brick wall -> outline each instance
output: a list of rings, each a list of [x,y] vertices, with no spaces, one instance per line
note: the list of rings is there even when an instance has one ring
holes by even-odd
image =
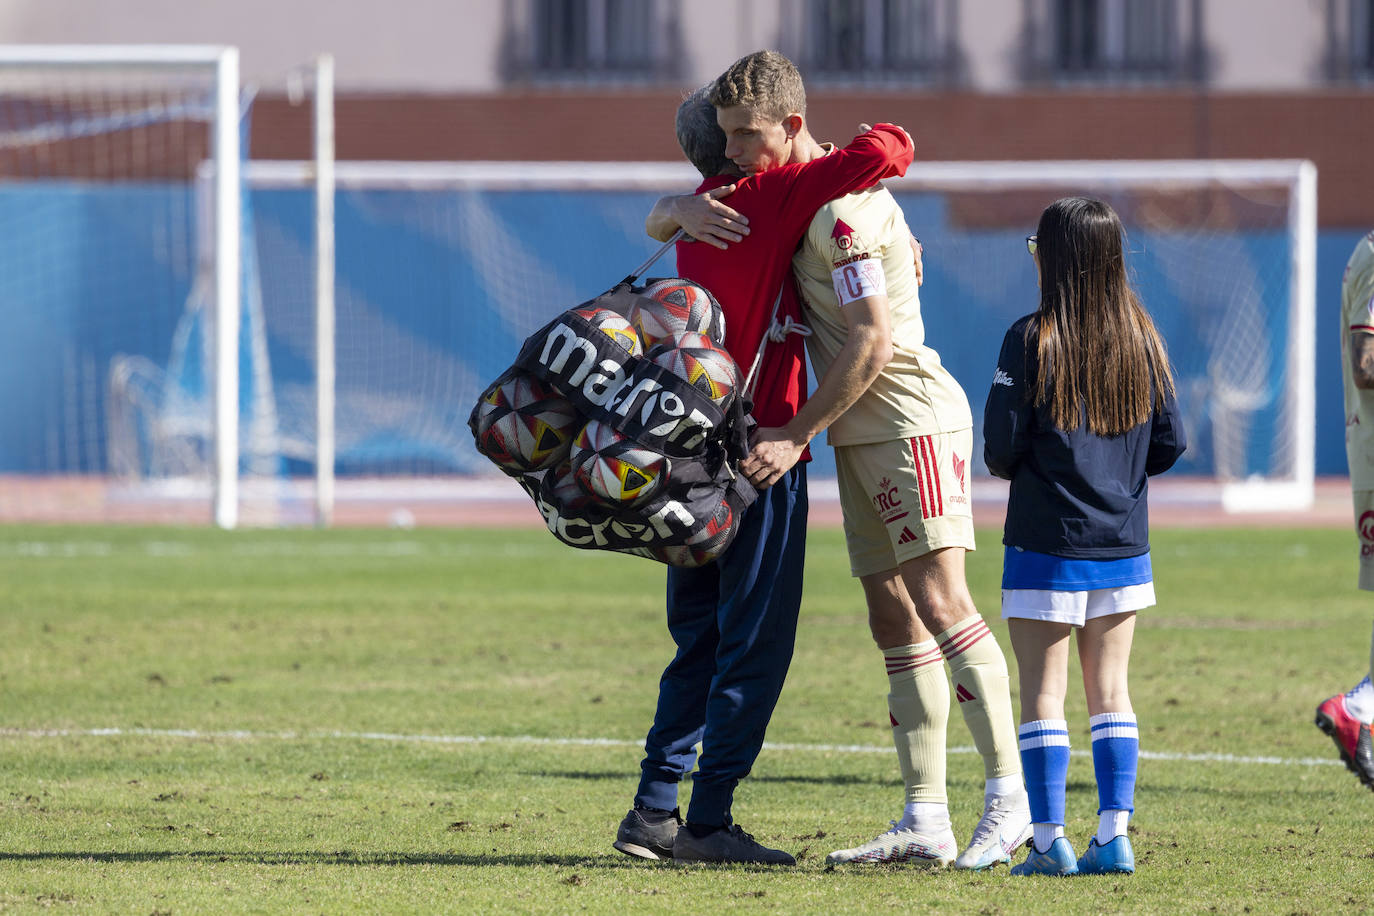
[[[1119,158],[1311,158],[1319,169],[1319,220],[1324,227],[1374,227],[1374,93],[1206,94],[1189,92],[1059,93],[1006,95],[945,94],[939,95],[814,93],[808,118],[817,137],[848,140],[860,121],[888,120],[907,126],[917,142],[918,158],[949,160]],[[680,156],[670,128],[680,95],[672,91],[592,94],[512,94],[485,96],[351,96],[337,100],[337,138],[339,159],[462,160],[676,160]],[[294,108],[280,98],[262,97],[255,106],[252,151],[256,158],[306,158],[310,148],[309,107]]]

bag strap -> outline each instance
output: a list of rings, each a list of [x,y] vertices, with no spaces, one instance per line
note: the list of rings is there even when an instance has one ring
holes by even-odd
[[[642,275],[686,234],[683,229],[679,229],[647,260],[621,281],[622,284],[633,285],[633,281]]]

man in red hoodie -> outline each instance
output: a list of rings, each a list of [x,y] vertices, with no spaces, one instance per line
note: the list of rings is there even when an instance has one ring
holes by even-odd
[[[678,652],[663,673],[654,723],[648,734],[634,806],[621,823],[614,847],[629,855],[690,861],[796,864],[789,853],[764,847],[732,822],[733,791],[756,759],[791,660],[800,605],[807,506],[805,462],[797,463],[747,509],[735,539],[721,558],[700,568],[667,570],[667,619]],[[706,241],[683,241],[677,245],[678,274],[710,289],[725,311],[726,347],[746,375],[753,370],[753,416],[762,428],[781,426],[795,416],[806,392],[802,337],[780,331],[801,316],[791,273],[791,258],[817,209],[829,200],[905,172],[913,153],[910,138],[898,127],[879,125],[830,155],[810,136],[805,124],[805,94],[797,69],[781,54],[760,51],[759,63],[788,88],[779,110],[757,112],[757,161],[747,160],[746,177],[734,179],[707,86],[690,96],[678,110],[677,133],[684,152],[705,178],[696,195],[661,201],[647,223],[651,235],[666,239],[681,225],[707,241],[713,237],[739,243],[718,247]],[[678,815],[678,784],[697,765],[685,825]],[[729,193],[730,207],[719,202]]]

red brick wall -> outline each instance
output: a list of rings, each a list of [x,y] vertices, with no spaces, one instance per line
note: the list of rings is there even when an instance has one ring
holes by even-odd
[[[917,142],[918,158],[948,160],[1122,158],[1311,158],[1319,169],[1319,220],[1326,227],[1374,227],[1374,93],[1211,95],[1189,92],[1140,92],[1113,94],[1065,92],[1009,95],[861,93],[816,93],[810,99],[809,120],[817,137],[847,140],[860,121],[888,120],[906,125]],[[664,91],[590,94],[515,94],[491,96],[351,96],[337,101],[337,138],[339,159],[464,160],[676,160],[680,156],[670,127],[680,94]],[[256,158],[303,158],[309,155],[309,107],[293,108],[281,98],[262,97],[255,106],[252,151]]]

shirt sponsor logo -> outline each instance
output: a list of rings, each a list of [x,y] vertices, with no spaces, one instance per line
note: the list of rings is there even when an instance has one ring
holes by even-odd
[[[1000,367],[998,367],[995,372],[992,384],[1010,387],[1014,386],[1014,379]]]
[[[836,269],[858,261],[869,259],[872,255],[866,251],[852,255],[848,257],[833,261],[833,265]]]
[[[831,237],[835,240],[837,247],[843,251],[847,251],[854,247],[855,241],[855,234],[853,229],[846,224],[843,220],[837,219],[832,229]]]
[[[966,492],[966,460],[960,458],[957,454],[951,453],[953,470],[955,476],[960,486],[962,492]]]

